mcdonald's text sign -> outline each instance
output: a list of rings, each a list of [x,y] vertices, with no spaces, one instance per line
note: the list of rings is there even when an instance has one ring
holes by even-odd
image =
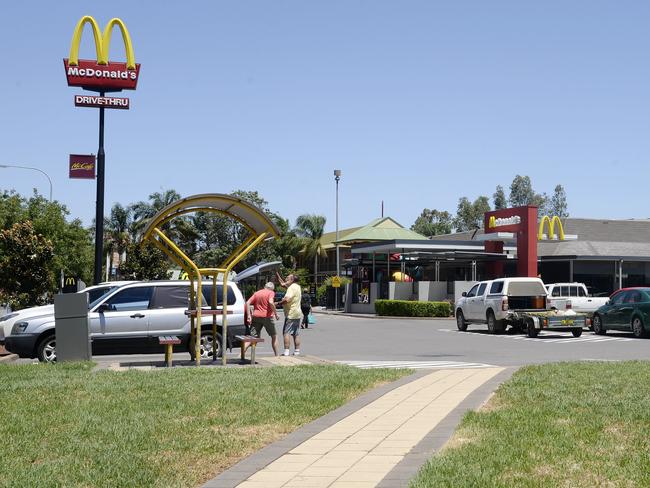
[[[68,85],[84,88],[90,90],[107,92],[127,89],[136,90],[140,69],[140,65],[136,63],[130,36],[125,25],[120,19],[114,18],[109,21],[102,34],[95,19],[89,16],[84,16],[76,25],[73,35],[69,58],[63,59]],[[78,53],[83,29],[86,23],[90,24],[94,39],[97,59],[93,60],[78,59]],[[126,62],[109,62],[108,57],[112,33],[115,26],[121,31],[126,53]]]

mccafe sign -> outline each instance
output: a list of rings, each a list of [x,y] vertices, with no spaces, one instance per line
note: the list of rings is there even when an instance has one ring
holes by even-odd
[[[136,63],[130,35],[124,23],[118,18],[110,19],[102,33],[94,17],[84,15],[76,25],[73,35],[69,57],[63,60],[67,78],[68,85],[101,92],[119,91],[125,89],[136,89],[140,69],[140,65]],[[82,34],[85,24],[89,24],[94,38],[96,54],[96,60],[78,59],[79,48]],[[115,26],[120,29],[126,53],[126,62],[109,62],[108,58],[109,54],[112,33]]]
[[[71,154],[69,160],[69,178],[74,179],[95,179],[95,155],[85,155]]]

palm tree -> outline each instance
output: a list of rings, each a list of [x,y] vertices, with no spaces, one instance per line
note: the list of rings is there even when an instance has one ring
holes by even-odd
[[[323,216],[311,214],[305,214],[299,216],[296,220],[296,226],[295,230],[297,235],[303,238],[304,245],[303,252],[307,259],[314,257],[314,283],[317,284],[318,264],[318,255],[325,255],[321,243],[321,239],[323,235],[326,218]]]
[[[119,265],[128,245],[132,241],[128,231],[132,227],[131,207],[123,207],[120,203],[116,203],[111,207],[110,218],[104,218],[104,225],[107,244],[107,250],[110,254],[110,263],[112,266],[112,251],[117,252],[119,256],[117,265]]]
[[[297,236],[295,230],[290,229],[290,225],[289,220],[284,218],[277,214],[273,214],[272,217],[280,232],[281,237],[270,242],[275,254],[280,258],[285,268],[292,269],[296,268],[296,255],[305,248],[303,239]]]
[[[133,224],[131,230],[135,235],[144,229],[149,219],[170,203],[181,199],[181,195],[173,189],[160,192],[156,192],[149,195],[149,202],[140,201],[129,206],[133,214]],[[166,224],[164,230],[169,230],[169,224]]]

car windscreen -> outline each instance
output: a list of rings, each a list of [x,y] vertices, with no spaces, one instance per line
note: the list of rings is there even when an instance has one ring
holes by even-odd
[[[90,304],[94,303],[97,300],[103,297],[108,293],[118,287],[116,286],[108,286],[104,287],[100,287],[87,291],[88,296],[88,300]]]
[[[89,298],[89,309],[91,309],[100,303],[108,293],[119,287],[117,286],[112,286],[105,289],[98,289],[92,290],[88,292]],[[92,292],[100,292],[101,290],[101,294],[95,298],[93,298]]]

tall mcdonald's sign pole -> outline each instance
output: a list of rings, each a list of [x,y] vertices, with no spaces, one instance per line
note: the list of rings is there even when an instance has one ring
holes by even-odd
[[[96,212],[95,221],[96,229],[95,242],[94,271],[93,284],[100,284],[102,273],[103,251],[104,217],[105,164],[104,137],[104,107],[99,107],[99,143],[97,161],[97,176],[96,199]],[[100,96],[104,97],[105,92],[100,92]]]
[[[102,270],[104,222],[104,194],[105,172],[104,129],[105,108],[128,108],[130,102],[124,98],[119,99],[105,96],[109,92],[116,92],[126,89],[135,90],[139,76],[140,65],[136,64],[130,36],[125,24],[118,18],[110,19],[102,33],[94,18],[90,16],[83,16],[74,29],[69,58],[63,60],[69,86],[80,87],[86,90],[99,92],[99,97],[75,97],[75,106],[99,108],[99,144],[97,162],[97,191],[96,195],[94,284],[101,282]],[[95,43],[96,60],[88,60],[78,59],[78,55],[82,32],[86,23],[90,24]],[[108,57],[112,32],[115,25],[120,29],[126,52],[126,62],[109,62]]]

